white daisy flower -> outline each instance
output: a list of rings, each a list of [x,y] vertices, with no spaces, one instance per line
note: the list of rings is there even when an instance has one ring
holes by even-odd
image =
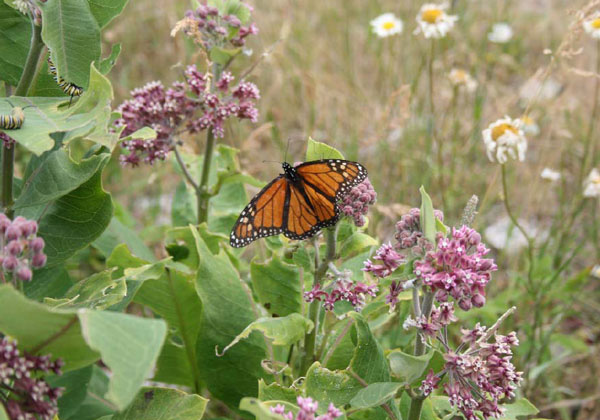
[[[583,193],[584,197],[600,197],[600,171],[594,167],[584,182],[584,191]]]
[[[468,92],[473,92],[477,87],[477,81],[468,73],[465,70],[457,68],[453,68],[448,75],[448,77],[453,86],[460,87],[464,86]]]
[[[542,179],[548,180],[548,181],[552,182],[556,182],[560,180],[562,176],[560,172],[547,167],[542,170],[542,171],[540,175]]]
[[[423,33],[426,38],[443,38],[451,30],[458,18],[457,16],[449,15],[444,11],[449,7],[447,3],[440,4],[426,3],[421,8],[416,18],[418,26],[414,33],[415,34]]]
[[[484,143],[486,147],[487,155],[490,161],[502,164],[506,163],[509,158],[524,161],[527,148],[527,140],[522,129],[520,120],[511,118],[507,116],[505,118],[497,120],[482,132]]]
[[[583,26],[586,33],[588,33],[591,37],[595,39],[600,40],[600,12],[593,14],[589,19],[583,22]]]
[[[501,43],[506,43],[512,39],[513,35],[513,29],[508,23],[502,22],[500,23],[495,23],[492,27],[492,31],[488,33],[487,37],[489,41],[496,43],[503,44]]]
[[[392,13],[385,13],[372,20],[370,23],[372,27],[374,33],[378,36],[382,38],[397,34],[400,34],[403,30],[403,22]]]
[[[592,269],[590,273],[592,276],[600,279],[600,265],[595,265]]]
[[[526,135],[530,135],[535,136],[539,134],[540,133],[540,129],[536,122],[530,117],[526,115],[522,116],[519,120],[521,125],[520,125]]]
[[[484,235],[487,244],[497,249],[502,249],[511,255],[516,255],[528,245],[527,240],[520,230],[514,226],[513,222],[506,216],[502,216],[493,223],[487,226],[484,231]],[[518,222],[523,228],[529,236],[534,238],[540,242],[545,240],[548,236],[548,231],[540,228],[537,224],[519,218]]]

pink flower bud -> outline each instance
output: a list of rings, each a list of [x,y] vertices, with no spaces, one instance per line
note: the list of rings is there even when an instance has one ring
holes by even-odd
[[[36,237],[30,241],[30,247],[36,254],[40,252],[44,249],[45,243],[42,237]]]
[[[10,220],[4,213],[0,213],[0,233],[4,234],[9,226],[11,225],[11,221]]]
[[[33,256],[32,261],[32,266],[35,268],[39,268],[43,267],[46,263],[47,258],[45,254],[41,253],[38,253]]]
[[[17,277],[22,281],[30,281],[32,278],[32,271],[27,267],[21,267],[17,272]]]
[[[466,299],[460,299],[458,302],[459,307],[463,310],[465,311],[469,311],[472,307],[472,303],[470,300]]]
[[[477,294],[472,297],[471,302],[475,307],[479,308],[483,306],[485,304],[486,300],[484,296],[480,294]]]
[[[16,269],[18,265],[18,261],[16,257],[12,256],[7,256],[4,260],[2,264],[3,268],[8,271],[12,271]]]
[[[34,220],[30,220],[22,223],[21,226],[22,233],[24,237],[28,237],[37,233],[38,226],[36,222]]]
[[[16,240],[12,240],[14,241],[10,241],[6,247],[6,248],[10,255],[15,256],[15,257],[22,253],[23,249],[23,245],[18,241]]]
[[[7,228],[5,233],[8,240],[15,240],[20,238],[22,233],[20,227],[14,222]]]

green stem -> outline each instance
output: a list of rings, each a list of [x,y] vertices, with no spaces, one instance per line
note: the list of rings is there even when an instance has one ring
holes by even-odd
[[[209,128],[207,134],[204,157],[200,182],[197,192],[198,214],[198,225],[208,221],[208,208],[211,195],[208,184],[211,166],[213,158],[215,139],[216,141],[212,128]],[[212,67],[211,90],[213,92],[216,83],[220,77],[221,69],[219,65],[215,63]]]
[[[408,420],[419,420],[420,418],[422,407],[425,399],[421,396],[417,396],[411,400],[410,410],[409,411]]]
[[[32,20],[32,36],[30,44],[30,48],[21,78],[15,91],[15,96],[26,96],[36,71],[40,55],[44,44],[41,39],[41,27],[35,25]],[[12,208],[13,202],[13,185],[14,171],[15,151],[16,145],[7,146],[3,144],[2,157],[2,181],[1,204],[3,212],[11,219],[15,213]]]
[[[317,334],[320,305],[318,301],[314,301],[310,304],[309,313],[309,317],[313,323],[314,327],[311,332],[305,335],[304,344],[304,356],[301,365],[301,375],[305,375],[310,365],[314,362],[316,338]],[[335,259],[336,253],[337,225],[325,231],[326,241],[326,252],[324,257],[320,264],[316,267],[313,286],[320,285],[323,277],[327,271],[328,264]]]

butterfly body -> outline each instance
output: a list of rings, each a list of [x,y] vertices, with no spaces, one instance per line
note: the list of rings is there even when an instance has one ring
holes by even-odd
[[[367,175],[366,169],[356,162],[337,159],[326,159],[301,163],[294,167],[287,163],[282,164],[283,172],[266,186],[255,196],[241,213],[230,234],[230,244],[234,247],[242,247],[259,238],[283,233],[288,238],[298,240],[309,238],[325,227],[332,226],[338,221],[340,212],[337,203],[351,188],[364,180]]]

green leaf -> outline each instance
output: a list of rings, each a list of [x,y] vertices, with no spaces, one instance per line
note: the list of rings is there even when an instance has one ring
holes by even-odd
[[[103,361],[111,370],[113,374],[110,381],[108,391],[105,397],[114,403],[121,410],[129,405],[142,385],[145,379],[149,377],[160,352],[166,333],[166,326],[163,320],[140,318],[134,316],[111,312],[84,311],[86,312],[77,312],[81,323],[81,330],[89,346],[100,353]]]
[[[324,143],[318,142],[309,137],[308,141],[306,157],[306,161],[311,161],[323,159],[344,159],[344,157],[339,151],[332,147]]]
[[[305,386],[307,395],[319,402],[320,406],[327,407],[330,402],[339,407],[340,407],[350,402],[359,391],[363,388],[357,380],[352,377],[345,371],[332,371],[321,366],[319,362],[315,362],[309,369],[306,375]]]
[[[121,52],[121,42],[116,44],[112,45],[110,55],[106,58],[101,59],[98,65],[98,70],[101,74],[105,75],[109,73],[114,66]]]
[[[244,339],[248,338],[252,331],[258,331],[263,333],[265,337],[271,340],[273,345],[287,346],[295,343],[305,336],[305,334],[311,331],[314,326],[312,321],[297,313],[293,313],[284,317],[270,318],[266,317],[260,318],[254,321],[239,334],[235,338],[235,339],[222,350],[221,355],[225,354],[229,349]]]
[[[172,420],[197,420],[201,419],[205,411],[208,400],[198,395],[192,394],[188,394],[180,390],[154,387],[146,387],[141,389],[134,401],[125,411],[112,416],[111,420],[134,420],[149,419]]]
[[[266,263],[258,263],[252,262],[251,267],[251,276],[253,287],[258,297],[259,302],[268,310],[270,314],[278,316],[285,316],[294,313],[298,313],[302,311],[302,287],[299,276],[299,270],[296,266],[285,263],[276,256]]]
[[[382,347],[373,335],[365,319],[361,314],[355,312],[349,313],[349,317],[354,318],[357,335],[357,343],[354,355],[348,367],[368,384],[379,382],[390,382],[390,372],[387,359],[385,358]]]
[[[196,343],[198,336],[202,311],[202,304],[195,290],[193,278],[176,270],[169,269],[163,270],[162,275],[155,280],[145,281],[135,296],[134,301],[149,307],[155,313],[167,321],[171,334],[171,341],[174,335],[179,339],[180,343],[179,347],[184,351],[177,355],[185,357],[181,361],[177,360],[177,366],[187,365],[186,370],[190,372],[186,379],[192,381],[187,383],[175,382],[180,384],[189,386],[196,390],[200,389],[200,376],[196,362]],[[169,364],[164,364],[168,359],[162,358],[158,374],[154,379],[158,381],[165,381],[161,376],[165,373],[171,378],[169,372]],[[169,349],[171,357],[174,349]]]
[[[385,403],[395,395],[399,389],[403,387],[403,384],[394,382],[383,382],[381,383],[374,383],[362,389],[354,396],[350,402],[353,408],[361,409],[366,408],[375,407]]]
[[[66,372],[59,376],[53,376],[45,378],[52,388],[59,387],[63,388],[63,392],[61,396],[58,400],[58,406],[61,417],[66,419],[75,413],[86,397],[87,393],[88,385],[91,379],[93,370],[93,366],[91,365],[84,368]]]
[[[10,420],[4,409],[3,405],[0,405],[0,420]]]
[[[421,203],[420,216],[421,228],[426,238],[433,244],[435,244],[436,228],[436,219],[434,215],[434,210],[432,202],[430,197],[425,190],[423,186],[419,189],[421,196]]]
[[[197,357],[202,377],[212,395],[233,407],[237,407],[241,398],[258,394],[258,378],[272,378],[265,373],[261,366],[262,360],[266,358],[266,354],[264,338],[257,335],[252,336],[237,345],[222,357],[217,357],[215,350],[216,346],[222,348],[229,343],[255,319],[249,294],[227,256],[223,251],[213,254],[197,230],[190,226],[194,238],[199,262],[196,280],[196,290],[203,303],[202,319],[200,323],[200,332],[197,343]]]
[[[218,47],[213,47],[210,51],[210,57],[212,61],[222,66],[224,66],[232,59],[241,52],[241,48],[230,49],[226,49]]]
[[[522,398],[511,404],[502,404],[501,406],[506,410],[503,416],[498,420],[518,420],[518,417],[523,416],[523,417],[537,414],[539,411],[530,401],[525,398]]]
[[[379,243],[376,239],[364,233],[359,232],[355,232],[348,238],[342,243],[340,254],[342,258],[347,258],[361,252],[367,248],[378,245]]]
[[[255,416],[256,420],[281,420],[282,416],[274,413],[268,408],[270,407],[256,398],[246,397],[241,400],[239,406],[240,409],[251,413]]]
[[[267,385],[263,379],[259,379],[259,385],[258,398],[262,401],[278,400],[282,401],[286,401],[290,403],[295,404],[297,399],[298,393],[297,389],[291,388],[286,388],[275,382]]]
[[[187,226],[191,224],[195,224],[197,220],[196,197],[183,180],[176,187],[172,203],[171,212],[171,217],[173,226]]]
[[[126,226],[114,216],[105,231],[92,243],[105,257],[111,256],[117,249],[120,246],[131,249],[131,252],[127,251],[127,253],[132,254],[144,259],[147,263],[155,260],[154,254],[144,243],[137,233]]]
[[[107,228],[112,216],[112,201],[110,195],[102,189],[100,169],[89,180],[68,194],[51,203],[46,204],[47,208],[39,224],[39,235],[46,241],[45,252],[48,257],[47,267],[51,267],[62,263],[78,251],[89,245],[93,241]]]
[[[33,281],[29,282],[24,285],[25,295],[29,298],[34,300],[41,301],[46,297],[57,298],[63,297],[66,292],[72,287],[73,283],[67,270],[62,265],[48,268],[45,267],[34,271],[33,277]]]
[[[129,0],[88,0],[90,9],[91,12],[97,22],[98,26],[101,28],[105,27],[110,21],[120,14],[126,5]]]
[[[111,159],[109,154],[95,155],[78,163],[71,159],[66,149],[60,149],[48,154],[41,164],[33,169],[28,168],[28,172],[32,172],[26,181],[20,195],[15,202],[14,208],[17,213],[29,218],[38,218],[35,210],[44,211],[41,207],[66,195],[79,187],[88,180]]]
[[[113,403],[103,398],[108,389],[109,379],[105,372],[98,365],[91,365],[91,376],[88,382],[83,386],[85,393],[84,399],[72,408],[76,411],[68,410],[65,416],[61,404],[61,400],[59,400],[59,411],[61,416],[61,420],[96,420],[102,416],[108,415],[113,413],[117,410]]]
[[[126,314],[85,309],[59,310],[28,300],[9,285],[1,285],[0,290],[0,332],[15,338],[18,342],[20,348],[29,352],[47,354],[62,358],[65,363],[65,371],[82,368],[101,358],[112,373],[105,398],[118,409],[124,409],[132,400],[145,379],[149,376],[160,351],[166,332],[166,324],[161,320],[140,318]]]
[[[390,362],[390,367],[393,374],[401,379],[404,383],[409,385],[411,384],[422,376],[430,362],[433,356],[434,352],[432,351],[420,356],[409,355],[397,349],[388,354],[388,358]]]
[[[78,282],[69,289],[63,298],[58,299],[48,298],[44,298],[44,303],[55,308],[92,308],[101,310],[116,304],[122,300],[127,295],[127,289],[124,277],[113,281],[111,274],[115,269],[110,269],[93,275]]]
[[[31,35],[31,25],[29,19],[3,2],[0,2],[0,79],[13,86],[17,86],[19,82],[28,53]]]
[[[53,24],[44,24],[42,30],[42,39],[51,52],[52,60],[56,67],[59,75],[69,82],[87,89],[89,78],[89,69],[92,62],[99,60],[101,52],[100,28],[98,22],[90,9],[90,5],[87,1],[75,0],[55,0],[40,4],[44,22]]]

